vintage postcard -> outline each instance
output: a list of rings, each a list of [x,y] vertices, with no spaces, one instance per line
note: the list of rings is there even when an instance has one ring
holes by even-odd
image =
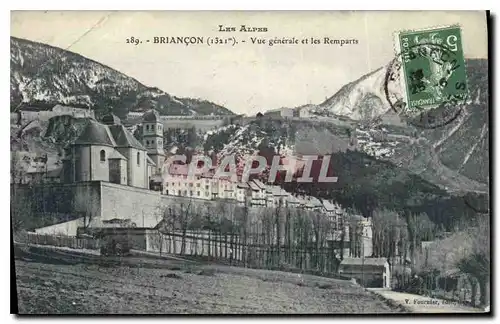
[[[11,222],[15,272],[13,314],[345,314],[456,313],[490,314],[490,101],[488,51],[488,13],[480,11],[112,11],[12,11],[11,16],[10,63]]]

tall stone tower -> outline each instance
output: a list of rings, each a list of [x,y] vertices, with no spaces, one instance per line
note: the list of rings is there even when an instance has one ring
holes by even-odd
[[[159,113],[154,109],[152,109],[145,113],[143,116],[142,134],[143,144],[147,150],[148,156],[153,160],[156,165],[156,174],[161,174],[163,166],[165,159],[165,155],[163,147],[163,125],[161,122]]]

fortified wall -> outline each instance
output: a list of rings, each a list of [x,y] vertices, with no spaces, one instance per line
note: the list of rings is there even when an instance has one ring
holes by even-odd
[[[36,230],[37,233],[46,234],[76,235],[76,228],[83,225],[83,218],[90,219],[90,226],[102,226],[104,220],[121,219],[128,219],[138,227],[152,228],[156,226],[163,217],[163,212],[170,206],[183,202],[198,207],[205,205],[210,205],[215,208],[217,203],[213,201],[163,195],[159,192],[146,189],[99,181],[66,184],[46,184],[37,186],[17,185],[15,189],[20,201],[31,201],[32,214],[36,217],[41,217],[45,214],[62,214],[71,216],[62,218],[60,224],[56,221],[52,224]]]
[[[57,105],[50,110],[23,110],[22,108],[17,112],[11,113],[10,117],[11,121],[16,120],[16,122],[21,122],[23,124],[30,122],[34,120],[47,121],[51,118],[57,116],[69,115],[75,118],[95,118],[95,114],[93,110],[83,108],[79,108]]]

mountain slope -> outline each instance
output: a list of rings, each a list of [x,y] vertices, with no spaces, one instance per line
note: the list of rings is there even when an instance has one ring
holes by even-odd
[[[279,154],[283,164],[294,158],[300,160],[300,155],[331,155],[328,176],[338,176],[338,183],[323,183],[315,181],[311,183],[279,182],[287,191],[297,194],[307,194],[337,202],[346,208],[355,208],[366,216],[371,216],[372,211],[377,208],[387,208],[401,213],[426,212],[432,221],[449,228],[460,219],[470,219],[475,212],[466,206],[462,194],[445,190],[441,184],[426,178],[407,168],[367,154],[362,150],[355,150],[349,139],[348,128],[342,128],[338,125],[306,120],[285,120],[278,118],[263,118],[242,126],[230,125],[206,134],[203,142],[205,151],[216,150],[219,158],[234,153],[237,161],[258,154],[267,158],[269,164],[271,154]],[[381,130],[371,129],[362,132],[374,134]],[[300,167],[304,166],[300,164],[293,170],[300,173]],[[318,171],[319,163],[311,169]],[[267,174],[265,170],[262,174],[264,181]],[[407,146],[408,142],[401,145]],[[312,171],[313,177],[316,172]]]
[[[310,111],[316,114],[323,116],[333,116],[337,115],[346,116],[354,120],[361,120],[374,118],[384,113],[390,108],[384,96],[384,81],[386,73],[386,68],[380,68],[344,86],[335,94]]]
[[[157,88],[148,87],[133,79],[111,68],[72,52],[44,44],[22,39],[11,37],[10,41],[11,65],[10,87],[11,93],[11,109],[21,104],[34,105],[54,105],[58,103],[67,105],[91,107],[100,115],[107,112],[109,108],[120,117],[124,117],[128,111],[154,107],[164,115],[191,115],[196,114],[205,115],[212,114],[219,115],[234,114],[229,110],[223,107],[207,101],[195,99],[175,97]]]
[[[487,192],[489,180],[489,152],[488,61],[483,59],[471,59],[466,61],[470,97],[463,107],[461,115],[455,120],[444,126],[432,129],[419,128],[401,121],[389,105],[384,93],[384,83],[387,67],[380,68],[344,86],[335,94],[324,102],[313,108],[311,112],[320,117],[334,118],[341,116],[351,119],[356,130],[355,134],[364,151],[370,154],[371,147],[377,147],[378,151],[372,153],[397,165],[404,166],[428,180],[437,184],[451,191],[462,191]],[[383,130],[384,140],[367,139],[366,135],[376,129]],[[390,145],[386,138],[404,139],[403,144],[399,140]]]

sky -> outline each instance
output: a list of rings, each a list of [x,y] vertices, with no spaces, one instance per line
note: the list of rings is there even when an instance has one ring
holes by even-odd
[[[126,11],[114,12],[92,11],[12,11],[11,16],[11,35],[67,49],[111,67],[149,86],[156,87],[178,97],[202,98],[224,106],[237,113],[249,114],[282,107],[295,107],[306,104],[319,104],[332,95],[344,85],[388,63],[395,55],[395,36],[398,31],[459,24],[462,29],[464,53],[467,58],[487,58],[487,29],[485,12],[450,11],[446,12],[373,11],[369,12],[356,11],[258,12],[240,12]],[[321,44],[275,45],[251,44],[251,37],[270,39],[276,38],[319,39]],[[206,40],[202,45],[154,44],[152,39],[156,37],[201,36]],[[234,37],[239,43],[233,46],[224,44],[207,46],[207,38],[216,36],[224,38]],[[323,43],[324,36],[333,39],[357,39],[359,43],[340,46]],[[268,32],[239,33],[240,25],[268,28]],[[219,25],[236,27],[237,32],[218,32]],[[127,44],[126,39],[132,37],[143,40],[142,44]]]

